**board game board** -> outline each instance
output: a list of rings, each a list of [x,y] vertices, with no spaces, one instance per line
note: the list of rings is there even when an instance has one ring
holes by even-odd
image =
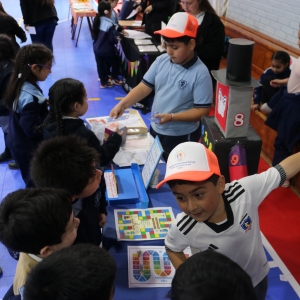
[[[156,207],[158,208],[144,209],[114,210],[115,221],[117,236],[118,240],[145,240],[164,239],[172,225],[175,219],[171,207]]]
[[[128,246],[128,272],[129,286],[130,288],[139,287],[170,287],[173,278],[175,273],[175,269],[171,263],[164,246]],[[191,249],[187,248],[184,252],[187,257],[191,256]]]

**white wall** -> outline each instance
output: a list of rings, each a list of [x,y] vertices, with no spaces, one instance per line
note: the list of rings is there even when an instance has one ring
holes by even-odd
[[[227,15],[227,17],[259,31],[291,46],[297,48],[298,33],[300,18],[300,0],[229,0],[229,5]]]

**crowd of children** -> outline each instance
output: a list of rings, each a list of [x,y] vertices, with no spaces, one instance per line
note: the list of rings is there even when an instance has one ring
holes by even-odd
[[[7,145],[19,166],[26,188],[9,194],[0,202],[0,241],[9,249],[20,253],[13,285],[3,299],[23,299],[27,300],[42,299],[113,299],[116,265],[112,257],[103,249],[99,248],[102,239],[101,231],[106,219],[106,201],[102,167],[108,164],[119,150],[122,138],[118,133],[112,134],[102,146],[93,132],[86,128],[81,118],[88,109],[86,90],[82,82],[71,78],[64,78],[54,83],[49,91],[49,100],[45,97],[37,83],[45,80],[51,71],[54,56],[48,48],[40,44],[33,44],[20,48],[13,66],[13,56],[0,56],[0,71],[11,73],[2,104],[9,108],[9,130]],[[217,156],[198,142],[200,117],[208,114],[212,103],[212,81],[207,68],[194,53],[198,26],[197,18],[182,11],[173,15],[166,28],[155,32],[163,37],[167,53],[160,55],[151,66],[140,84],[112,109],[111,116],[116,119],[131,105],[137,102],[155,90],[153,109],[159,122],[151,124],[150,133],[159,137],[165,150],[166,172],[164,180],[158,184],[157,189],[167,182],[182,212],[177,217],[165,240],[166,251],[173,265],[177,270],[168,297],[174,300],[191,299],[265,300],[267,291],[269,266],[262,245],[259,224],[258,207],[268,194],[300,171],[299,161],[300,153],[293,155],[278,155],[273,167],[265,172],[227,183],[220,171]],[[112,8],[116,1],[98,3],[98,16],[94,20],[94,51],[102,89],[119,84],[116,48],[117,35]],[[289,60],[286,53],[278,51],[272,56],[272,70],[265,73],[266,81],[289,76]],[[292,103],[299,101],[298,97],[299,65],[298,61],[292,71],[287,90],[288,96],[280,89],[285,98],[279,100],[280,105],[292,108]],[[201,252],[187,259],[182,250],[190,246]],[[272,112],[283,108],[277,103]],[[7,38],[0,35],[0,44]]]

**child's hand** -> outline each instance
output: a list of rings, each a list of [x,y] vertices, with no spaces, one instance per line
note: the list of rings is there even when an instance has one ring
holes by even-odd
[[[252,106],[251,104],[251,110],[253,111],[261,109],[260,108],[259,104],[253,104]]]
[[[24,24],[24,29],[27,31],[30,29],[28,28],[29,26],[29,24]]]
[[[124,113],[125,108],[122,107],[122,105],[118,104],[110,111],[110,117],[114,118],[112,119],[117,119],[119,117]]]
[[[123,30],[122,33],[124,36],[129,36],[129,33],[127,31]]]
[[[280,86],[276,79],[270,81],[270,85],[274,88],[276,88]]]
[[[151,12],[153,9],[152,5],[149,5],[145,10],[144,12],[147,14]]]
[[[170,122],[172,122],[172,115],[169,113],[158,113],[160,114],[155,114],[156,119],[157,118],[160,118],[160,123],[158,124],[164,124]]]
[[[106,222],[106,215],[104,213],[100,213],[99,216],[99,225],[102,229],[103,228]]]

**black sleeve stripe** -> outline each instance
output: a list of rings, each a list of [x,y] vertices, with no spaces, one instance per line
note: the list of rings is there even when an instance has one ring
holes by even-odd
[[[190,226],[185,232],[182,233],[185,235],[187,235],[197,223],[197,222],[195,219],[194,221]]]
[[[154,89],[154,84],[152,84],[147,81],[143,78],[142,81],[144,84],[153,89]]]
[[[193,107],[194,105],[194,108],[210,108],[212,104],[213,103],[208,104],[210,103],[202,104],[198,104],[194,103]]]
[[[188,225],[193,219],[191,217],[187,217],[189,218],[182,224],[180,228],[177,226],[179,230],[179,231],[183,231],[184,230],[187,225],[188,227]]]
[[[178,226],[190,216],[186,215],[177,223],[177,227],[180,227]]]
[[[278,166],[277,164],[274,168],[279,172],[281,179],[279,185],[280,186],[287,180],[287,176],[285,171],[282,166],[278,164]]]

